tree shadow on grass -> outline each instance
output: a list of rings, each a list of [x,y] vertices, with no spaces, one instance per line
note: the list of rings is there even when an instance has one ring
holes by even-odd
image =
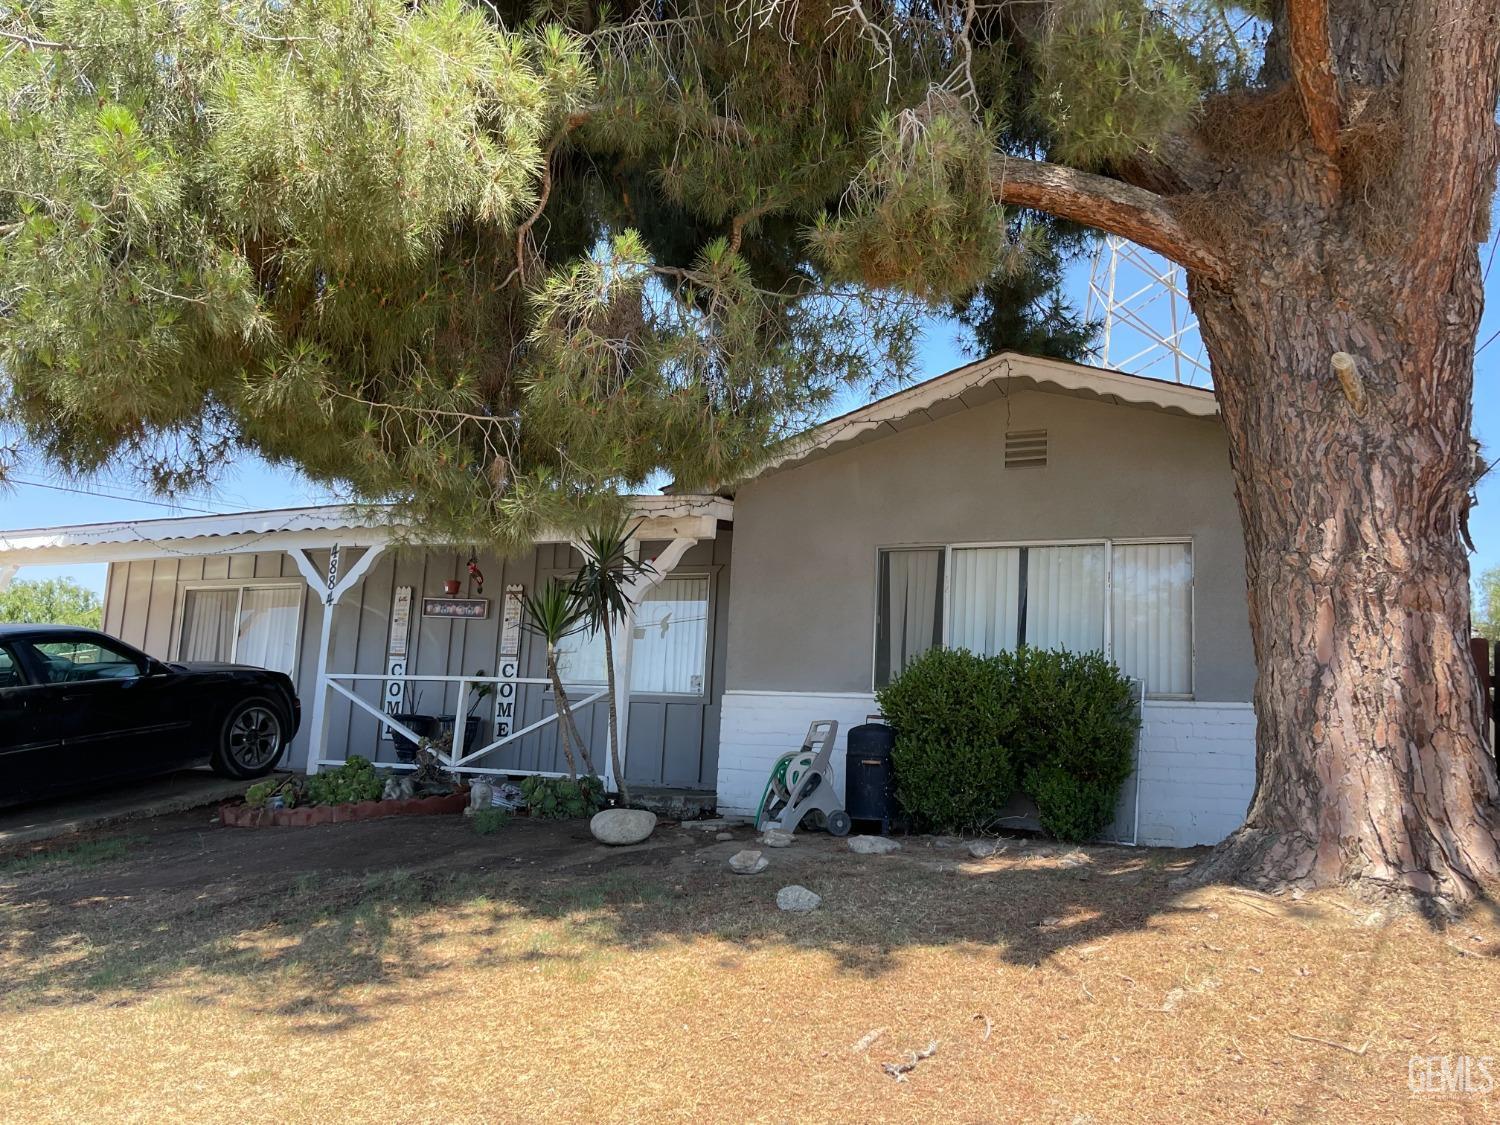
[[[828,837],[800,837],[794,848],[769,851],[770,870],[750,877],[729,873],[725,860],[749,839],[727,844],[665,827],[650,845],[602,850],[572,825],[518,824],[482,841],[458,825],[413,827],[389,821],[316,830],[301,849],[268,834],[161,835],[120,852],[120,858],[84,873],[40,866],[0,883],[0,989],[6,1009],[80,1003],[138,1004],[162,995],[187,995],[193,1004],[233,1003],[286,1020],[297,1032],[326,1036],[374,1020],[386,985],[442,998],[454,967],[526,964],[543,971],[589,973],[615,959],[708,939],[720,944],[712,968],[733,972],[757,953],[781,949],[824,953],[837,971],[877,980],[897,969],[904,952],[918,948],[961,947],[1012,965],[1035,966],[1122,933],[1152,931],[1210,909],[1202,893],[1176,885],[1198,854],[1113,847],[1077,850],[1013,840],[1002,854],[984,860],[916,838],[891,857],[860,856]],[[1326,907],[1243,892],[1244,910],[1310,926],[1326,921]],[[794,882],[823,895],[820,909],[800,916],[776,909],[776,891]],[[227,855],[241,863],[226,879]]]

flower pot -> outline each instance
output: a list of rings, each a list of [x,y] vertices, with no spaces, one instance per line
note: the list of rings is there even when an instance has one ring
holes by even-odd
[[[455,597],[460,593],[461,587],[461,581],[456,579],[444,580],[444,588],[445,594],[451,597]]]

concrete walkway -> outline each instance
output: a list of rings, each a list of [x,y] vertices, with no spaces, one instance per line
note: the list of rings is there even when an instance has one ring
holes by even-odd
[[[111,785],[107,792],[89,792],[0,810],[0,851],[143,818],[174,813],[215,804],[242,795],[250,783],[223,778],[205,769],[189,769],[138,782]]]

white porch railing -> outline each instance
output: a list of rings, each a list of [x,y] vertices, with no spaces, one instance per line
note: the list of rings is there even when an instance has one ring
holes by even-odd
[[[410,682],[458,684],[458,699],[453,714],[453,735],[447,752],[435,751],[445,768],[454,773],[503,776],[568,777],[567,773],[506,767],[486,767],[470,764],[556,722],[559,717],[557,711],[471,751],[463,750],[467,726],[469,695],[472,687],[483,684],[537,685],[551,687],[550,679],[527,677],[508,678],[475,676],[410,675],[328,673],[323,677],[319,690],[336,694],[376,719],[382,726],[418,744],[424,738],[338,681],[363,682]],[[604,698],[608,693],[608,688],[600,688],[589,695],[569,703],[575,712]],[[342,765],[345,759],[318,757],[317,767]],[[414,769],[416,764],[381,762],[381,768]],[[608,773],[609,765],[607,754],[603,766]]]

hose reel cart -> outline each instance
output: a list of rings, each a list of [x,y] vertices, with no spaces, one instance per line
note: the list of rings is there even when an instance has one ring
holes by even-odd
[[[849,834],[851,821],[833,786],[832,752],[838,729],[837,721],[822,720],[811,723],[804,743],[799,750],[783,755],[775,764],[760,803],[755,823],[757,831],[773,829],[791,833],[804,818],[810,816],[812,824],[826,828],[832,835],[840,837]]]

